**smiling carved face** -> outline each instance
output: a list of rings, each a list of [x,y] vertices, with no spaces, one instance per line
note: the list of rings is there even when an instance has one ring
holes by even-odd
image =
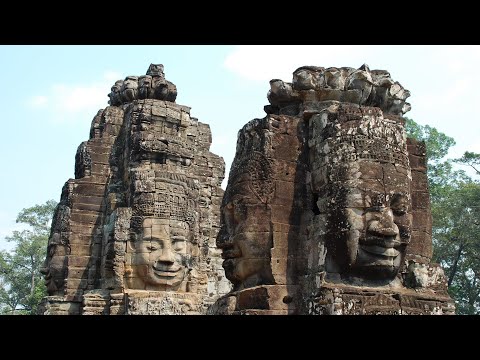
[[[343,193],[343,200],[337,202],[337,207],[335,211],[330,212],[328,220],[331,224],[335,223],[347,225],[340,232],[330,227],[331,233],[328,238],[327,245],[334,259],[346,273],[363,278],[372,280],[381,279],[391,279],[396,276],[402,265],[406,250],[406,246],[410,242],[412,218],[410,212],[411,208],[408,176],[399,172],[394,172],[390,166],[388,174],[381,179],[375,178],[361,178],[354,180],[355,187],[351,186],[352,182],[347,182],[348,186],[340,185],[337,189],[336,193]],[[375,166],[380,170],[384,169],[382,164],[364,162],[362,166]]]
[[[135,251],[132,263],[132,267],[138,278],[142,280],[144,289],[149,290],[179,290],[185,281],[188,270],[188,262],[190,250],[190,232],[189,225],[185,222],[166,219],[145,218],[143,222],[141,238],[135,241]]]

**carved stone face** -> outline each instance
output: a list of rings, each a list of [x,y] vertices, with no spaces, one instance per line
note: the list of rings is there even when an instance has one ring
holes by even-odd
[[[66,269],[66,256],[70,253],[70,248],[68,245],[70,208],[64,204],[68,202],[68,199],[72,191],[69,180],[64,186],[62,190],[61,203],[56,207],[52,222],[52,232],[48,241],[47,254],[43,265],[40,270],[40,274],[44,275],[45,283],[49,295],[63,295],[64,283],[67,274]]]
[[[139,84],[138,91],[139,99],[144,99],[153,97],[152,82],[152,77],[148,75],[144,76],[140,76],[138,79],[138,86]]]
[[[121,94],[121,90],[123,85],[123,80],[119,80],[115,82],[115,83],[111,88],[111,93],[107,95],[110,99],[109,104],[113,106],[117,106],[122,104]]]
[[[150,64],[149,68],[147,71],[146,75],[148,75],[158,77],[164,77],[164,66],[161,64]]]
[[[138,78],[135,76],[127,76],[123,82],[122,93],[123,100],[127,102],[135,100],[137,97],[138,82]]]
[[[61,244],[59,238],[61,234],[55,233],[52,236],[51,242],[48,246],[47,252],[47,256],[42,267],[41,267],[40,272],[44,277],[48,295],[63,295],[64,282],[66,275],[66,270],[65,261],[68,250],[68,247]]]
[[[337,263],[343,269],[345,273],[369,280],[384,279],[390,279],[396,276],[403,262],[407,244],[409,243],[411,226],[409,178],[405,172],[396,171],[394,166],[365,161],[360,164],[360,173],[351,172],[345,179],[345,185],[339,185],[334,191],[337,195],[334,202],[339,206],[332,208],[327,217],[327,227],[329,234],[327,238],[327,248],[333,261]],[[370,177],[372,173],[384,173],[382,177]]]
[[[221,208],[222,217],[222,226],[217,239],[217,246],[222,249],[223,265],[226,277],[234,284],[234,290],[238,290],[259,285],[273,283],[270,262],[271,237],[270,226],[270,214],[265,203],[261,202],[252,190],[248,181],[244,181],[240,178],[229,190],[230,195]]]
[[[186,278],[189,265],[191,248],[190,239],[190,230],[189,225],[185,222],[166,219],[144,218],[141,237],[135,241],[135,246],[134,255],[132,259],[132,267],[137,277],[143,282],[145,290],[180,290]]]

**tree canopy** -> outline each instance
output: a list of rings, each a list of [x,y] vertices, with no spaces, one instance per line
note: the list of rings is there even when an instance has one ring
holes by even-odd
[[[57,203],[53,200],[49,200],[45,204],[37,205],[21,210],[17,217],[16,222],[26,225],[27,229],[13,231],[11,236],[6,237],[6,241],[14,243],[12,251],[0,250],[0,314],[35,314],[37,307],[41,300],[46,294],[46,288],[41,278],[40,269],[46,257],[47,246],[53,212]]]
[[[432,233],[434,254],[432,259],[442,265],[448,279],[449,292],[456,302],[457,314],[480,314],[480,184],[478,180],[468,176],[462,169],[455,169],[454,163],[470,166],[480,175],[480,155],[472,152],[466,152],[460,159],[452,160],[445,159],[450,147],[456,144],[454,139],[427,125],[423,126],[416,123],[412,119],[407,119],[406,127],[408,136],[425,141],[427,150],[429,187],[431,198],[433,225]]]

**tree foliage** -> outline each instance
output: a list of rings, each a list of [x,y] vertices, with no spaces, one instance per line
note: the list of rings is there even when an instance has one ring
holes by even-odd
[[[465,152],[463,156],[460,158],[455,160],[455,162],[465,165],[467,165],[471,167],[475,171],[477,175],[480,175],[480,154],[475,153],[471,152]]]
[[[453,162],[470,166],[479,174],[480,154],[466,152],[463,157],[454,161],[444,160],[449,148],[455,144],[454,139],[427,125],[423,126],[416,123],[412,119],[407,119],[406,129],[409,136],[426,142],[428,163],[428,172],[432,211],[433,225],[432,231],[434,252],[433,260],[441,264],[444,269],[448,279],[449,292],[456,302],[457,314],[480,314],[480,184],[478,179],[472,179],[462,170],[455,170]]]
[[[23,209],[17,216],[16,222],[28,225],[27,229],[13,232],[11,236],[6,237],[7,241],[15,244],[11,251],[0,250],[0,312],[4,314],[35,314],[37,306],[42,298],[46,295],[46,289],[41,278],[40,269],[46,256],[46,252],[52,216],[56,205],[56,201],[50,200],[43,204]]]

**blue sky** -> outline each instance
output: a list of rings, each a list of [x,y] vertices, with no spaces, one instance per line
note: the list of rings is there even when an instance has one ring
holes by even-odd
[[[408,100],[412,105],[412,110],[406,114],[420,124],[433,126],[455,139],[457,144],[450,153],[449,157],[459,157],[465,150],[480,152],[480,120],[475,109],[480,102],[480,93],[477,88],[480,81],[480,46],[335,46],[329,45],[303,46],[202,46],[0,46],[0,74],[5,83],[0,98],[2,137],[0,148],[2,172],[0,179],[0,248],[10,247],[2,239],[20,226],[14,222],[20,209],[52,199],[59,201],[61,189],[66,179],[74,177],[74,160],[76,149],[81,142],[87,140],[91,121],[98,110],[107,106],[109,89],[115,81],[129,75],[144,75],[150,63],[162,63],[165,67],[166,78],[176,84],[178,90],[177,103],[192,107],[191,115],[210,125],[213,138],[212,151],[224,157],[228,170],[235,152],[237,131],[251,119],[264,116],[263,106],[268,103],[266,96],[269,88],[269,80],[275,78],[291,82],[293,70],[303,65],[360,67],[365,62],[373,69],[385,69],[413,94]]]

